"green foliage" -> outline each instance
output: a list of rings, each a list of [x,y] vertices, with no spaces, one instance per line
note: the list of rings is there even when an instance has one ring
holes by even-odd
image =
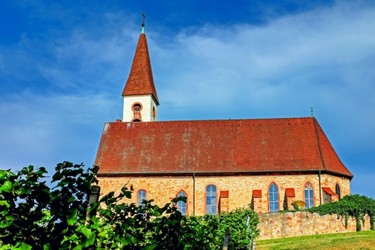
[[[248,249],[248,247],[252,245],[254,239],[259,236],[259,231],[257,227],[259,221],[257,215],[254,211],[247,209],[236,209],[236,210],[228,213],[224,213],[216,216],[215,215],[195,216],[187,217],[185,223],[187,224],[183,227],[184,232],[181,236],[184,243],[185,241],[185,249],[222,249],[224,238],[226,231],[229,231],[229,249]]]
[[[184,226],[186,232],[182,235],[183,239],[183,242],[186,242],[185,249],[220,249],[220,246],[222,246],[224,238],[224,235],[220,229],[219,231],[220,225],[219,217],[214,215],[207,215],[203,216],[195,216],[187,217]]]
[[[42,167],[36,170],[31,166],[24,168],[16,174],[9,171],[1,170],[0,175],[0,239],[4,245],[10,244],[16,246],[18,245],[13,243],[24,243],[19,246],[22,250],[28,245],[34,248],[39,249],[45,248],[50,249],[56,249],[65,245],[60,245],[65,235],[72,235],[80,224],[85,224],[87,201],[86,197],[90,189],[91,184],[96,182],[95,176],[97,168],[89,169],[86,173],[83,169],[83,165],[74,165],[68,161],[57,165],[56,172],[52,177],[52,182],[57,184],[52,188],[46,185],[45,177],[47,173],[46,169]]]
[[[357,231],[361,231],[361,223],[363,225],[364,217],[367,213],[370,217],[371,230],[375,230],[375,200],[371,198],[365,196],[359,195],[347,195],[341,200],[336,202],[328,203],[313,208],[307,209],[307,211],[319,213],[320,215],[331,214],[336,214],[345,217],[345,224],[347,227],[348,221],[349,216],[356,218],[356,225]]]
[[[221,230],[224,234],[226,230],[229,230],[230,237],[229,244],[229,249],[247,249],[248,246],[252,245],[254,239],[259,235],[259,231],[257,228],[259,221],[257,216],[255,212],[251,210],[245,209],[237,209],[229,213],[221,215],[220,220]]]
[[[39,168],[35,170],[33,166],[27,167],[16,173],[0,169],[0,249],[153,249],[222,249],[225,231],[230,230],[230,249],[245,249],[259,233],[256,227],[258,223],[258,217],[253,211],[243,209],[218,216],[185,217],[176,209],[176,203],[181,200],[186,201],[185,197],[176,198],[162,207],[154,205],[152,200],[146,201],[139,206],[133,203],[126,203],[125,200],[131,198],[132,192],[124,186],[119,194],[112,192],[104,196],[98,201],[88,205],[88,196],[92,184],[97,184],[96,174],[99,168],[94,167],[84,171],[83,164],[75,165],[69,162],[64,162],[57,165],[55,173],[52,177],[51,188],[45,181],[47,172],[45,168]]]

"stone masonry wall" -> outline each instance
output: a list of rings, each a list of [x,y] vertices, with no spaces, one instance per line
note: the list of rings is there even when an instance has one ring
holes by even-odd
[[[228,196],[225,201],[229,211],[241,207],[248,207],[253,202],[252,190],[261,190],[261,198],[257,198],[254,208],[257,213],[265,213],[269,212],[268,190],[271,183],[275,183],[279,190],[279,209],[283,210],[286,188],[295,188],[295,194],[294,200],[304,200],[304,187],[308,181],[312,184],[314,192],[314,205],[320,205],[319,180],[318,174],[307,174],[303,175],[274,175],[252,176],[176,176],[150,177],[98,177],[101,188],[101,195],[106,194],[112,191],[119,191],[122,186],[133,187],[134,191],[132,199],[126,202],[137,202],[137,193],[140,189],[146,191],[146,199],[153,199],[157,205],[163,205],[168,202],[183,190],[187,196],[187,214],[202,215],[206,213],[205,203],[206,187],[209,185],[215,185],[217,190],[217,208],[219,208],[220,196],[220,191],[228,191]],[[342,197],[350,193],[350,180],[335,176],[325,174],[321,176],[321,187],[330,187],[334,192],[336,184],[339,184]]]
[[[288,212],[286,213],[275,213],[259,214],[259,220],[260,222],[258,226],[260,230],[260,237],[257,239],[267,239],[308,235],[350,232],[356,232],[356,219],[351,217],[349,219],[347,228],[345,228],[345,221],[344,217],[339,217],[336,215],[327,215],[321,216],[315,213],[299,212]],[[362,230],[370,230],[370,218],[366,214],[364,226],[362,224]]]

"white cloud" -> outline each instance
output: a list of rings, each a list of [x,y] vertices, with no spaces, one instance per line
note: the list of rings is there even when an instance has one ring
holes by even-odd
[[[331,127],[329,131],[342,145],[360,148],[375,147],[364,142],[369,137],[374,140],[375,118],[371,113],[375,112],[375,104],[373,97],[375,93],[375,52],[373,30],[375,26],[375,10],[373,6],[353,5],[344,1],[330,8],[320,9],[275,20],[261,26],[254,26],[246,24],[238,24],[234,26],[220,27],[209,25],[191,33],[190,31],[180,33],[173,41],[173,46],[167,46],[154,41],[150,50],[153,58],[154,67],[158,69],[155,74],[161,102],[167,103],[169,107],[161,107],[161,112],[175,111],[171,115],[179,119],[187,118],[194,119],[197,110],[205,107],[207,113],[216,112],[217,118],[226,118],[227,113],[234,117],[256,117],[251,114],[266,116],[308,116],[312,105],[315,110],[315,114]],[[360,129],[353,131],[351,137],[340,136],[336,131],[359,127]],[[183,113],[177,107],[185,107]]]
[[[0,123],[0,129],[1,133],[0,146],[2,153],[0,156],[1,168],[7,168],[18,169],[29,164],[39,166],[53,167],[58,162],[66,160],[77,162],[83,162],[90,165],[93,163],[101,132],[104,122],[111,119],[114,114],[114,110],[122,108],[107,96],[98,94],[96,95],[66,95],[62,96],[54,95],[44,96],[25,92],[15,96],[7,97],[7,99],[0,101],[0,116],[6,118],[6,122]]]
[[[372,194],[365,188],[371,185],[372,170],[375,161],[366,156],[375,154],[375,83],[375,37],[373,33],[375,8],[373,4],[367,5],[360,1],[356,4],[343,1],[329,8],[319,9],[271,21],[261,26],[242,24],[224,27],[206,26],[197,31],[180,33],[173,41],[173,47],[155,41],[151,50],[154,66],[158,69],[155,77],[159,91],[159,98],[162,104],[159,114],[165,119],[188,119],[285,117],[310,116],[310,107],[314,107],[314,113],[340,157],[355,175],[352,185],[353,193]],[[368,173],[371,178],[361,178]],[[360,162],[364,157],[367,162]]]

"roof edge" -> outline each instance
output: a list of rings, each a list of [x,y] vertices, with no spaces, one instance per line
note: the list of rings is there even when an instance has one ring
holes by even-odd
[[[272,118],[268,117],[270,118],[237,118],[231,119],[233,118],[225,119],[218,118],[216,119],[211,119],[191,120],[170,120],[154,121],[148,123],[151,123],[155,124],[160,123],[158,124],[163,123],[184,122],[209,122],[226,121],[228,122],[233,121],[231,122],[238,121],[250,121],[248,120],[255,121],[270,121],[274,120],[278,121],[285,120],[296,120],[300,119],[309,120],[313,119],[310,117],[292,117],[276,118]],[[108,123],[117,123],[116,121],[112,121],[110,122],[105,122]],[[138,124],[147,123],[149,122],[140,122],[142,123],[136,123]]]
[[[307,170],[303,171],[257,171],[251,172],[253,171],[239,172],[211,172],[213,171],[207,172],[153,172],[144,173],[136,172],[129,172],[125,173],[117,172],[99,172],[96,177],[118,177],[137,176],[135,177],[142,176],[216,176],[214,175],[221,176],[231,176],[250,175],[254,176],[265,175],[273,175],[277,174],[284,175],[288,175],[311,174],[317,174],[315,175],[324,174],[331,174],[336,176],[348,178],[351,180],[353,176],[349,176],[338,172],[323,170]]]
[[[327,170],[323,156],[322,148],[321,146],[321,142],[318,131],[317,125],[317,121],[314,116],[313,118],[313,122],[315,134],[317,142],[318,152],[319,152],[319,156],[322,166],[323,169]]]

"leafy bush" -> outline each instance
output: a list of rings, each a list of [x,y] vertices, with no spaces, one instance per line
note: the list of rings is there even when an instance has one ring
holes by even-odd
[[[34,171],[34,166],[24,168],[16,174],[9,171],[1,170],[0,175],[0,239],[3,244],[15,245],[20,244],[32,246],[37,249],[40,248],[50,248],[57,249],[63,240],[65,235],[73,235],[79,226],[77,226],[85,223],[87,202],[85,198],[89,192],[92,181],[94,181],[94,168],[88,172],[84,172],[82,166],[65,162],[57,165],[56,172],[52,178],[52,183],[58,183],[52,188],[46,185],[45,176],[47,173],[46,169],[42,167]]]
[[[375,228],[375,200],[371,198],[365,196],[359,195],[347,195],[341,200],[336,202],[328,203],[315,207],[305,210],[307,211],[319,213],[320,215],[331,214],[337,214],[345,217],[345,225],[347,228],[349,216],[356,218],[356,227],[357,231],[361,231],[361,222],[363,223],[365,214],[369,214],[370,218],[371,229],[374,230]]]
[[[229,230],[230,236],[229,245],[229,249],[247,249],[248,246],[252,245],[254,239],[259,236],[259,230],[256,228],[259,222],[257,214],[253,211],[248,209],[237,209],[229,213],[220,216],[220,225],[222,225],[222,232],[225,233],[225,231]]]
[[[183,239],[181,241],[186,242],[185,249],[221,249],[223,243],[224,237],[220,228],[219,217],[214,215],[206,215],[204,216],[193,216],[187,217],[184,223],[185,233],[181,235]]]
[[[185,243],[185,249],[222,249],[225,233],[228,231],[230,235],[228,249],[248,249],[248,247],[252,245],[254,239],[259,236],[259,230],[256,228],[259,222],[257,214],[253,210],[241,208],[243,209],[237,209],[231,212],[221,214],[217,216],[213,215],[198,216],[186,217],[186,223],[185,232],[182,236],[183,240]]]
[[[132,192],[124,186],[118,195],[112,192],[102,197],[99,201],[88,205],[88,196],[92,184],[97,184],[96,174],[99,168],[94,167],[84,171],[83,164],[75,165],[69,162],[64,162],[57,165],[55,173],[52,177],[52,189],[45,181],[47,172],[45,168],[41,168],[34,170],[33,166],[26,167],[17,173],[5,170],[0,170],[0,249],[7,249],[138,249],[222,249],[225,231],[230,230],[230,249],[245,249],[259,233],[256,227],[258,223],[258,217],[253,211],[243,209],[217,216],[185,217],[176,209],[176,202],[187,199],[183,197],[176,198],[162,207],[154,205],[152,200],[146,201],[139,207],[133,203],[124,203],[125,199],[131,198]]]

